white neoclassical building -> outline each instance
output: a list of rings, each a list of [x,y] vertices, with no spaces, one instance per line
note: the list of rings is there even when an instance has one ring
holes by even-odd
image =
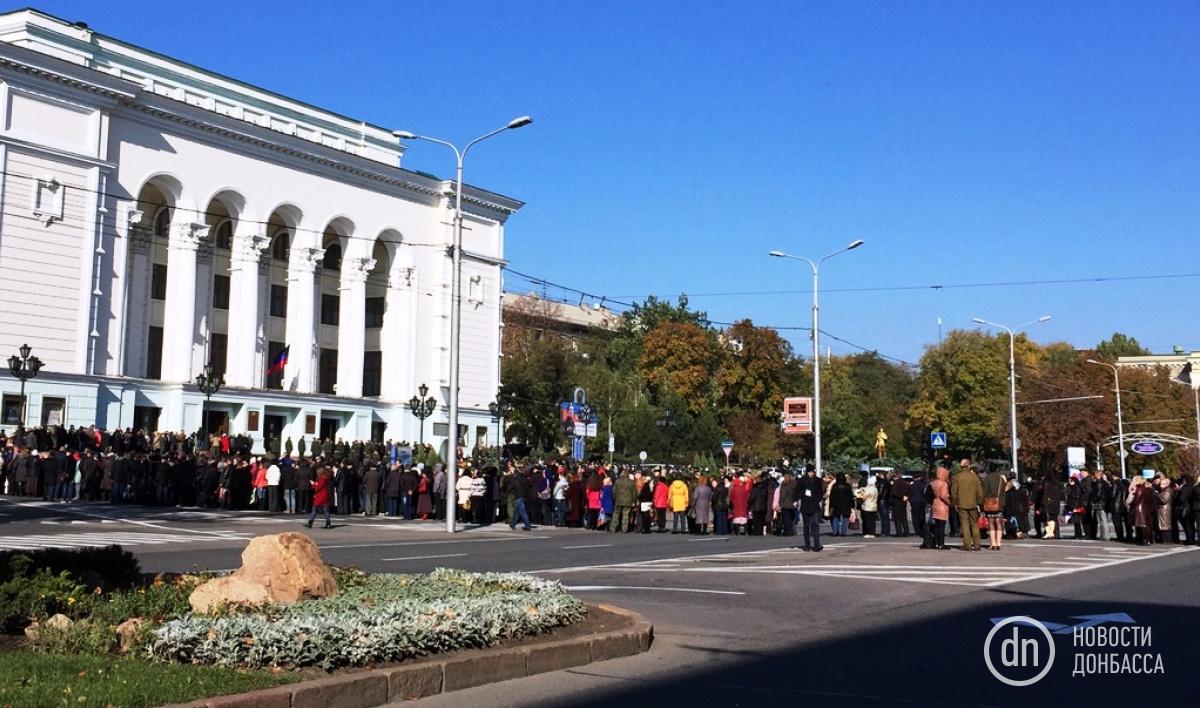
[[[27,342],[45,365],[21,402],[17,378],[0,373],[0,427],[11,427],[23,410],[27,423],[196,431],[202,426],[267,437],[417,440],[423,432],[405,404],[424,382],[439,403],[424,427],[424,440],[445,446],[447,418],[453,183],[400,167],[403,149],[389,130],[345,117],[114,39],[31,9],[0,15],[0,360]],[[487,408],[498,387],[504,223],[522,202],[468,186],[464,243],[460,437],[469,450],[495,434]],[[193,380],[210,361],[226,382],[208,406]],[[287,347],[285,369],[268,376],[269,365]]]

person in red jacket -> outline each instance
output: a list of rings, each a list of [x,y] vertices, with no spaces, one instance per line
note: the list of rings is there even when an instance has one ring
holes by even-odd
[[[330,489],[332,478],[328,467],[322,465],[319,470],[317,478],[313,483],[313,503],[305,526],[311,529],[319,508],[323,511],[325,520],[324,528],[332,528],[330,513]]]
[[[750,482],[740,475],[732,481],[729,491],[730,514],[732,521],[732,527],[735,535],[742,535],[746,533],[749,516],[749,496]]]
[[[653,504],[655,513],[657,533],[666,533],[666,512],[669,501],[669,485],[665,477],[660,470],[654,481],[653,498]]]

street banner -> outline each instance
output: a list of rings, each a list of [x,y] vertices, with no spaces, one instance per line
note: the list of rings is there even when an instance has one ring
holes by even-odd
[[[789,397],[784,399],[782,422],[782,429],[785,434],[793,435],[807,434],[813,432],[812,421],[812,399],[808,397]]]
[[[1067,447],[1067,464],[1070,472],[1082,472],[1086,467],[1086,451],[1084,447]]]

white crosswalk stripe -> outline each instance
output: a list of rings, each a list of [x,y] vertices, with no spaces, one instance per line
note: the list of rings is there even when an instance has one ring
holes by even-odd
[[[1025,565],[1011,555],[1004,556],[1018,561],[1012,565],[973,565],[977,558],[983,560],[977,553],[938,557],[942,565],[861,564],[840,562],[837,556],[818,558],[813,554],[777,549],[767,555],[740,553],[673,559],[664,559],[609,565],[559,569],[545,572],[554,573],[601,569],[621,573],[694,573],[724,575],[747,575],[760,574],[829,577],[879,581],[986,587],[993,587],[1107,567],[1150,558],[1157,558],[1198,550],[1194,547],[1178,547],[1166,549],[1115,549],[1107,553],[1098,548],[1077,548],[1085,554],[1038,561],[1036,565]],[[837,546],[826,546],[831,550]]]
[[[30,550],[42,548],[63,548],[118,545],[127,547],[138,546],[149,546],[182,543],[210,542],[248,539],[251,534],[238,532],[223,532],[219,534],[148,533],[130,532],[95,532],[91,533],[37,534],[14,536],[0,536],[0,549],[21,550]]]

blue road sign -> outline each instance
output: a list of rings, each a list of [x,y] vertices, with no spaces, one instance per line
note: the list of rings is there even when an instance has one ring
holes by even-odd
[[[930,446],[934,449],[945,449],[947,446],[947,437],[945,432],[931,432],[930,437]]]

